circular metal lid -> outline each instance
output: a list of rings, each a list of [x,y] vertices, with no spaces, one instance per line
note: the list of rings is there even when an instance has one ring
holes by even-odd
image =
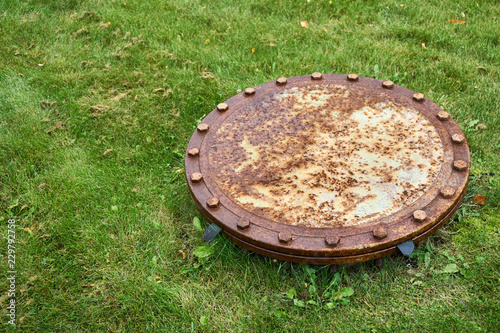
[[[244,91],[217,106],[200,124],[189,142],[185,162],[186,176],[192,197],[198,209],[206,219],[219,225],[228,237],[237,243],[258,253],[286,260],[314,263],[338,263],[373,259],[395,252],[395,245],[409,239],[418,241],[428,236],[449,219],[462,200],[468,181],[470,157],[467,143],[461,130],[448,114],[422,95],[390,82],[351,75],[314,75],[283,78]]]

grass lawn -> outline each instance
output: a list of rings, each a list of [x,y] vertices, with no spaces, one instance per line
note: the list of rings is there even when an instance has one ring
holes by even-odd
[[[28,332],[389,332],[500,331],[500,3],[496,0],[471,1],[431,0],[330,1],[308,0],[189,1],[147,0],[0,0],[0,177],[1,275],[8,277],[8,221],[15,218],[16,254],[15,271],[16,329]],[[207,248],[193,219],[200,216],[190,198],[182,171],[185,146],[200,120],[218,104],[243,89],[286,76],[315,73],[352,73],[386,80],[421,92],[449,112],[462,128],[472,151],[471,181],[464,203],[453,220],[422,244],[411,259],[397,255],[386,258],[384,266],[378,269],[370,262],[342,267],[335,276],[328,275],[328,267],[285,263],[248,252],[220,236]],[[0,279],[1,331],[14,331],[7,315],[9,280]],[[486,196],[484,206],[472,202],[476,195]]]

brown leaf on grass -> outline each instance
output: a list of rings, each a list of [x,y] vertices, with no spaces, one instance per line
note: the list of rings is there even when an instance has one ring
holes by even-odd
[[[182,259],[185,259],[186,257],[186,253],[181,250],[178,250],[176,251],[182,255]]]
[[[479,195],[475,197],[474,196],[473,203],[475,204],[484,205],[485,199],[487,198],[483,195]]]
[[[158,89],[154,89],[153,92],[154,93],[160,92],[164,92],[166,90],[163,88],[156,88]]]
[[[455,24],[464,24],[467,22],[464,20],[459,20],[449,19],[450,23]]]
[[[478,71],[479,70],[486,71],[486,68],[481,66],[477,66]]]
[[[80,29],[75,32],[74,35],[75,36],[88,35],[90,33],[88,29],[85,27],[84,27]]]
[[[122,99],[127,96],[128,92],[124,93],[122,93],[117,95],[109,100],[113,101],[118,101]]]
[[[105,105],[94,105],[96,106],[91,106],[90,109],[91,111],[96,112],[100,112],[110,109],[110,107]]]
[[[485,124],[481,124],[483,123],[479,124],[476,126],[476,129],[483,129],[481,130],[487,129],[487,125]]]
[[[52,102],[44,100],[42,100],[41,103],[41,107],[44,109],[48,107],[51,107],[57,104],[57,102]]]
[[[109,106],[101,105],[94,105],[96,106],[92,106],[91,105],[90,110],[94,112],[91,115],[91,117],[96,117],[100,116],[101,112],[110,109],[110,107]]]
[[[425,43],[420,44],[422,45],[422,48],[427,49],[426,45],[425,44]]]
[[[106,149],[103,154],[105,156],[111,153],[112,151],[113,153],[113,149]]]
[[[38,191],[41,192],[50,188],[50,185],[49,185],[45,183],[41,184],[38,187]]]
[[[201,71],[201,77],[204,79],[216,79],[215,75],[213,73],[209,72],[207,72],[203,71],[202,73]]]
[[[303,28],[307,28],[309,25],[307,21],[301,21],[300,23]]]
[[[22,229],[27,232],[31,231],[35,228],[36,224],[33,225],[33,226],[26,228]]]
[[[61,122],[57,122],[55,126],[56,127],[54,128],[61,129],[62,131],[63,127]]]

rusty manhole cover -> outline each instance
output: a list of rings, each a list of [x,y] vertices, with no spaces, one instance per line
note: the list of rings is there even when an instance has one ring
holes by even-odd
[[[468,181],[470,157],[467,143],[461,130],[445,111],[423,96],[391,82],[350,75],[314,75],[283,78],[251,88],[218,105],[200,124],[190,140],[185,160],[186,175],[191,195],[198,209],[205,219],[218,225],[229,239],[246,248],[264,255],[290,261],[318,264],[336,264],[376,259],[398,251],[396,245],[411,239],[415,244],[431,235],[451,217],[461,203]]]

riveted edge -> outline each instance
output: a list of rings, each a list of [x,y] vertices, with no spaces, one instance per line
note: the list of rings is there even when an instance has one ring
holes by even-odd
[[[206,203],[208,207],[213,209],[214,208],[218,208],[220,204],[220,202],[218,198],[216,197],[212,197],[208,199],[207,199]]]
[[[444,121],[448,120],[450,117],[449,113],[445,111],[439,111],[436,116],[439,120]]]
[[[199,152],[200,152],[198,148],[192,148],[188,150],[188,156],[192,157],[196,157],[199,156]]]
[[[359,76],[357,74],[353,73],[347,75],[347,79],[350,81],[357,81],[359,80]]]
[[[449,186],[446,186],[440,190],[440,193],[443,198],[447,199],[452,198],[455,193],[455,189]]]
[[[412,215],[414,221],[418,223],[422,223],[423,222],[427,219],[427,215],[425,211],[421,210],[416,210]]]
[[[202,181],[203,179],[203,177],[201,173],[192,173],[190,176],[191,181],[194,183],[198,183]]]
[[[219,103],[217,106],[217,110],[221,112],[223,112],[227,111],[229,107],[227,103]]]
[[[464,135],[458,134],[453,134],[451,138],[453,143],[457,144],[461,144],[465,142],[465,138]]]
[[[251,87],[247,88],[244,91],[244,95],[247,96],[251,96],[255,94],[255,88]]]
[[[237,228],[241,230],[245,230],[249,228],[250,226],[250,221],[248,219],[244,218],[240,218],[237,223]]]
[[[283,77],[279,77],[276,81],[276,84],[282,86],[282,85],[286,85],[287,83],[287,78]]]
[[[340,237],[334,235],[330,235],[330,236],[325,237],[325,242],[328,246],[332,247],[336,247],[340,242]]]
[[[381,240],[387,237],[388,233],[386,229],[383,227],[378,227],[372,231],[373,237],[378,240]]]
[[[323,76],[321,73],[317,72],[313,73],[311,76],[312,80],[320,80],[324,77]]]
[[[278,237],[279,241],[282,243],[289,243],[292,239],[292,235],[290,231],[286,230],[279,232]]]
[[[204,123],[202,123],[197,126],[197,130],[200,132],[207,132],[209,129],[209,125]]]
[[[382,87],[388,89],[392,89],[394,87],[394,83],[390,80],[386,80],[382,82]]]
[[[465,171],[467,168],[467,162],[466,162],[462,160],[457,160],[453,162],[453,168],[458,171]]]
[[[417,93],[413,94],[413,99],[416,101],[420,102],[424,100],[425,96],[423,93]]]

